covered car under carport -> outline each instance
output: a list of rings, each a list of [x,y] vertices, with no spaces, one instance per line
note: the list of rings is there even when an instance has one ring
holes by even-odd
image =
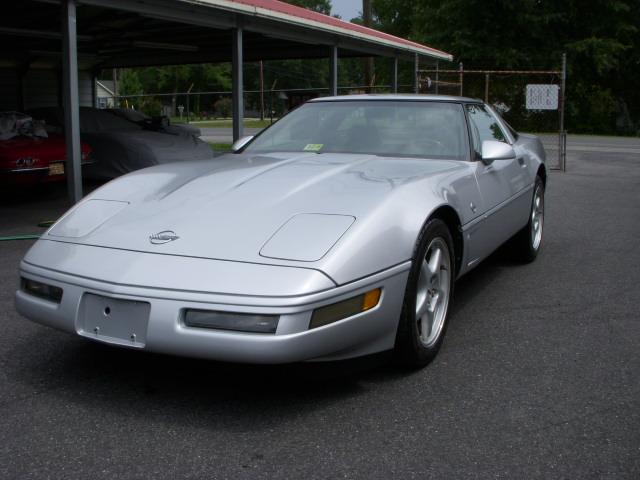
[[[101,70],[106,68],[222,62],[231,62],[233,78],[233,137],[236,141],[243,134],[243,61],[300,58],[328,58],[330,65],[330,94],[337,94],[338,57],[378,56],[391,58],[392,64],[392,91],[397,91],[398,60],[413,62],[414,86],[417,91],[417,70],[420,57],[433,59],[452,60],[450,55],[436,49],[275,0],[140,0],[135,2],[124,0],[25,0],[4,5],[0,28],[0,60],[15,73],[15,109],[23,109],[28,100],[25,87],[33,66],[52,65],[60,88],[56,100],[63,107],[65,114],[67,153],[67,179],[70,200],[75,203],[81,198],[79,105],[87,103],[86,78],[94,77]],[[61,19],[61,25],[51,19]]]

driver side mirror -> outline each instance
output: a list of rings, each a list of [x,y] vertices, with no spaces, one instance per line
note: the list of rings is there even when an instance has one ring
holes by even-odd
[[[239,139],[235,142],[233,144],[231,147],[231,151],[235,153],[236,152],[240,150],[251,141],[254,137],[255,136],[246,136]]]
[[[492,140],[486,140],[482,142],[482,161],[485,165],[489,165],[496,160],[501,160],[512,159],[516,157],[514,149],[508,144],[503,142]]]

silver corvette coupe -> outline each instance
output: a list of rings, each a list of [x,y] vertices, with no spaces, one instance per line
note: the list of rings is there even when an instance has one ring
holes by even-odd
[[[455,282],[507,240],[523,261],[533,261],[541,247],[546,173],[544,149],[536,137],[514,132],[489,105],[470,98],[402,95],[325,97],[306,103],[254,138],[243,139],[234,145],[234,152],[212,161],[194,161],[160,165],[131,173],[101,187],[70,210],[35,243],[20,265],[21,285],[15,296],[18,312],[34,321],[97,341],[136,349],[237,362],[270,363],[344,359],[393,349],[402,363],[421,367],[433,358],[442,344]]]

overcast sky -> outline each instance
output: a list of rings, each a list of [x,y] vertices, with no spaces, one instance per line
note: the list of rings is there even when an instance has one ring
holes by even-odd
[[[341,16],[343,20],[349,21],[353,18],[358,17],[360,12],[362,9],[362,0],[332,0],[332,14],[337,14]]]

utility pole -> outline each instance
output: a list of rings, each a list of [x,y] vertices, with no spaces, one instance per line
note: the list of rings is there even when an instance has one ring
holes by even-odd
[[[374,76],[374,65],[372,57],[365,57],[364,61],[365,85],[367,86],[366,90],[368,93],[372,93],[372,83]],[[363,23],[365,27],[372,28],[372,9],[371,0],[363,0]]]

